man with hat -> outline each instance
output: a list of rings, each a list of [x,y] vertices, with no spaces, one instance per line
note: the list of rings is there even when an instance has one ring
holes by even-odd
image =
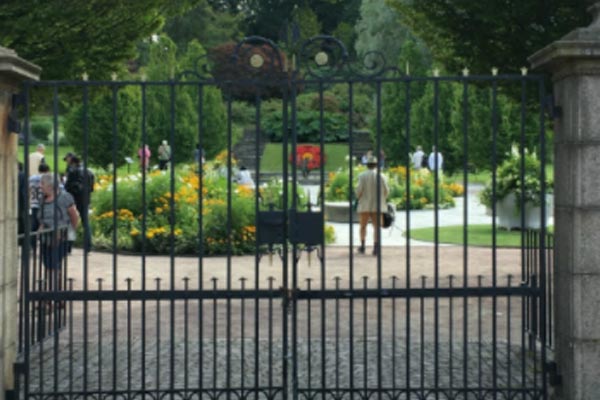
[[[389,187],[386,179],[377,168],[378,160],[372,155],[366,160],[367,170],[359,174],[356,195],[358,200],[357,213],[359,214],[360,230],[360,238],[361,244],[357,251],[364,255],[365,249],[366,227],[369,221],[373,224],[374,234],[374,240],[373,255],[377,255],[380,251],[380,244],[379,236],[380,226],[382,219],[382,213],[386,211],[387,206],[386,199],[389,193]]]

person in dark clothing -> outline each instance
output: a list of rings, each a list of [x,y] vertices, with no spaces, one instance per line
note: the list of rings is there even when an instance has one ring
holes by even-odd
[[[65,188],[68,193],[72,195],[76,207],[81,219],[84,233],[84,249],[86,252],[91,250],[91,231],[90,231],[88,214],[91,192],[93,192],[94,181],[94,177],[92,173],[81,165],[81,161],[77,156],[72,155],[69,160],[66,179]]]

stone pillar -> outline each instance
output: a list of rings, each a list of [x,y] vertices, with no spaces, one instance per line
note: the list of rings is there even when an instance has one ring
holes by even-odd
[[[555,122],[555,269],[554,324],[557,371],[562,380],[555,389],[555,398],[563,400],[600,400],[600,2],[588,8],[594,14],[594,21],[589,27],[577,29],[528,58],[533,68],[547,71],[552,74],[554,103],[559,108]]]
[[[8,131],[8,116],[11,110],[12,102],[12,95],[17,92],[21,81],[27,79],[39,79],[40,68],[19,58],[14,51],[0,47],[0,256],[0,400],[4,400],[7,392],[11,393],[14,388],[13,366],[16,356],[17,326],[17,274],[19,263],[17,243],[17,163],[18,135]]]

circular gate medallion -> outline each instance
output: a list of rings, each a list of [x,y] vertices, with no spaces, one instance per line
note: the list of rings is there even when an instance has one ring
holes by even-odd
[[[257,69],[263,66],[264,62],[264,61],[263,57],[259,54],[255,54],[250,57],[250,65],[255,68]]]
[[[322,66],[327,64],[328,62],[328,56],[326,52],[322,51],[319,51],[315,56],[315,61],[317,65]]]

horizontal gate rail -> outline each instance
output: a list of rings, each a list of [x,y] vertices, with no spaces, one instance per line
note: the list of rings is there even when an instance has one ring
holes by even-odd
[[[524,296],[541,296],[541,291],[536,288],[522,286],[520,287],[489,287],[443,288],[371,289],[339,290],[298,290],[293,292],[296,299],[300,300],[309,299],[343,299],[354,298],[359,299],[398,298],[450,298],[473,297]],[[177,290],[147,291],[136,290],[132,291],[90,291],[52,292],[34,292],[29,294],[30,300],[84,301],[167,300],[202,299],[236,299],[273,298],[274,294],[285,295],[284,291],[254,290],[250,289],[238,290],[211,290]]]

